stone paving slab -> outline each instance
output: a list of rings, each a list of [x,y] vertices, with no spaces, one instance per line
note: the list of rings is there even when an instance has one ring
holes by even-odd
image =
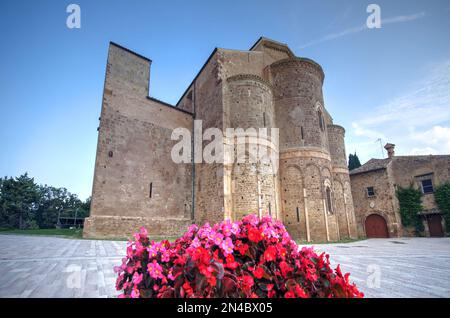
[[[366,297],[384,298],[389,297],[418,297],[422,298],[437,297],[450,298],[450,238],[392,238],[390,239],[373,239],[343,244],[327,244],[314,246],[319,251],[323,251],[329,254],[332,265],[341,264],[342,272],[351,272],[350,280],[354,281],[360,289],[364,292]]]
[[[80,240],[40,236],[0,235],[0,297],[116,297],[115,284],[116,275],[113,271],[113,266],[120,264],[126,248],[126,241]],[[342,244],[326,244],[313,246],[318,250],[329,253],[332,265],[341,264],[342,271],[351,273],[350,279],[354,281],[367,297],[450,297],[450,238],[397,238],[393,239],[374,239]]]

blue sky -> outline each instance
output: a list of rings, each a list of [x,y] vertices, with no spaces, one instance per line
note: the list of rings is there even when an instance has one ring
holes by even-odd
[[[411,1],[365,1],[361,0],[337,1],[270,1],[266,0],[242,1],[115,1],[111,0],[67,1],[16,1],[0,1],[0,36],[2,43],[0,54],[0,175],[14,176],[27,171],[40,183],[66,187],[84,199],[91,194],[97,135],[108,43],[114,41],[152,59],[150,95],[171,103],[176,102],[215,47],[247,49],[262,35],[288,44],[297,55],[314,59],[323,66],[326,76],[324,87],[325,105],[336,122],[346,128],[347,152],[356,151],[363,162],[382,155],[377,138],[397,144],[397,155],[450,153],[450,2],[445,0]],[[368,29],[364,27],[368,14],[365,9],[370,2],[381,6],[382,29]],[[81,6],[81,29],[67,29],[66,24],[66,8],[71,2]]]

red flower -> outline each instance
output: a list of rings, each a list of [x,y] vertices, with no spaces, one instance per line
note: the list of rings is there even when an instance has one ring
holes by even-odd
[[[249,248],[250,247],[246,244],[242,243],[242,241],[238,240],[236,243],[235,249],[238,250],[241,255],[245,255],[247,252]]]
[[[188,297],[192,295],[193,294],[193,290],[190,284],[186,281],[183,285],[182,288]]]
[[[305,292],[303,288],[302,288],[298,285],[296,285],[295,288],[295,293],[297,297],[302,298],[308,298],[308,296]]]
[[[237,269],[235,268],[239,267],[239,263],[235,261],[235,259],[233,255],[231,254],[226,257],[226,264],[225,266],[230,269]]]
[[[253,242],[257,243],[261,241],[263,238],[261,233],[258,229],[251,227],[248,231],[248,239]]]
[[[286,278],[289,273],[293,271],[293,268],[288,265],[285,261],[281,261],[279,265],[281,270],[281,275],[282,273],[283,278]]]
[[[207,280],[208,283],[213,287],[215,287],[217,283],[217,280],[215,276],[210,276]]]
[[[268,284],[267,287],[268,293],[268,297],[271,298],[275,297],[276,296],[276,292],[273,290],[274,284]]]
[[[294,292],[290,291],[289,291],[285,293],[284,297],[287,298],[296,298]]]
[[[269,245],[264,253],[264,259],[266,262],[275,261],[276,259],[277,252],[276,248],[272,245]]]
[[[253,270],[253,274],[255,278],[260,279],[264,276],[265,272],[263,268],[262,267],[258,267],[254,272]]]
[[[249,275],[244,275],[242,278],[242,288],[244,292],[249,293],[254,284],[254,282],[253,278]]]

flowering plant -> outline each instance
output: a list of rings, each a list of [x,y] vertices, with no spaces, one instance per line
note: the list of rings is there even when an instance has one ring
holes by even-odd
[[[164,298],[171,297],[284,297],[288,298],[299,297],[364,297],[355,285],[349,282],[349,273],[343,275],[339,266],[333,271],[330,267],[329,256],[323,253],[319,255],[311,248],[304,247],[300,249],[287,232],[283,224],[268,217],[259,218],[254,215],[247,215],[241,221],[233,222],[227,220],[212,226],[206,224],[200,228],[193,224],[184,235],[172,243],[165,241],[158,242],[150,241],[146,229],[142,228],[134,236],[135,240],[128,243],[126,256],[123,260],[121,266],[116,266],[115,270],[118,274],[116,289],[124,292],[119,297],[147,298],[152,297]]]

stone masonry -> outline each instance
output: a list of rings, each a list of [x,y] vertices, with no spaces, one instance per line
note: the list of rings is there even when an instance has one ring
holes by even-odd
[[[212,223],[227,219],[237,219],[249,213],[271,216],[284,222],[292,236],[307,241],[328,241],[357,236],[356,223],[344,142],[345,129],[335,124],[325,107],[322,91],[324,73],[320,65],[309,59],[295,56],[286,44],[261,37],[250,49],[245,51],[216,48],[174,107],[149,96],[150,60],[114,43],[110,43],[100,124],[93,190],[91,216],[85,221],[85,237],[113,237],[128,236],[142,225],[146,226],[151,234],[167,236],[182,234],[190,223]],[[203,132],[208,128],[217,128],[224,132],[229,128],[255,129],[266,128],[279,128],[278,148],[268,150],[279,158],[278,164],[254,162],[194,163],[175,164],[171,158],[171,149],[178,142],[171,140],[172,129],[179,127],[189,128],[193,140],[200,137],[195,135],[194,121],[202,120]],[[224,146],[233,141],[224,139]],[[251,155],[246,151],[246,160]],[[269,135],[266,141],[273,141]]]
[[[350,172],[352,189],[357,225],[358,235],[362,237],[366,236],[367,218],[372,215],[377,215],[383,218],[387,227],[389,237],[412,236],[412,230],[402,226],[399,210],[399,203],[396,196],[396,188],[401,187],[405,188],[412,186],[422,191],[422,200],[423,211],[421,215],[425,230],[425,235],[430,236],[429,222],[438,221],[437,227],[441,229],[443,236],[445,232],[445,223],[434,199],[433,189],[437,186],[450,181],[450,155],[406,156],[395,156],[393,144],[387,144],[385,147],[388,152],[388,159],[372,159],[360,167]],[[428,181],[432,186],[429,191],[424,192],[422,181]],[[373,192],[368,193],[368,188],[372,188]]]

